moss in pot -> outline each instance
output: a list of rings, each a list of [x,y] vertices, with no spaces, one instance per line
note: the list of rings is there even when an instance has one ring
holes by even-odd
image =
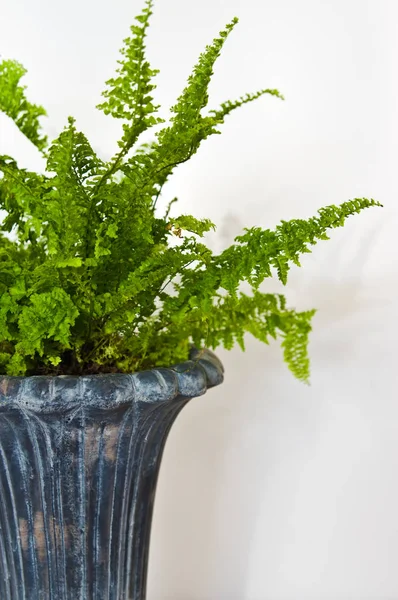
[[[230,112],[265,95],[283,99],[276,89],[264,89],[208,111],[208,88],[215,62],[238,19],[234,19],[202,53],[166,124],[158,115],[153,96],[155,71],[145,58],[145,40],[153,3],[148,0],[124,43],[116,76],[108,81],[100,109],[124,123],[118,153],[108,162],[98,156],[71,117],[59,137],[49,144],[39,125],[45,109],[29,102],[20,81],[26,70],[17,62],[9,59],[0,63],[0,107],[46,158],[45,173],[28,172],[9,156],[0,156],[0,208],[4,213],[0,229],[0,597],[5,600],[44,599],[144,600],[152,508],[163,448],[172,423],[185,403],[223,381],[223,367],[211,350],[238,344],[243,348],[246,332],[267,343],[269,338],[280,337],[286,363],[295,376],[306,383],[309,375],[308,340],[314,310],[300,312],[288,307],[284,295],[260,292],[263,279],[276,275],[285,285],[291,264],[299,265],[299,257],[333,228],[343,226],[347,217],[380,203],[361,198],[320,209],[317,215],[307,220],[293,219],[271,230],[254,227],[246,230],[224,251],[215,255],[201,240],[215,226],[210,220],[175,214],[175,198],[164,205],[162,189],[175,169],[193,156],[203,140],[216,133]],[[154,142],[140,143],[140,135],[155,126]],[[240,290],[244,281],[252,288],[250,296]]]

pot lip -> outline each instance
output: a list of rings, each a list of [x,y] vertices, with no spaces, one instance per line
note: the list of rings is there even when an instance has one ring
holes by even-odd
[[[43,413],[74,413],[84,407],[102,410],[108,410],[139,402],[154,404],[173,401],[178,398],[190,398],[202,395],[210,388],[222,383],[224,378],[224,369],[222,363],[214,353],[207,349],[199,350],[192,347],[189,360],[169,367],[139,371],[131,374],[117,373],[110,373],[90,375],[50,375],[14,376],[0,375],[0,412],[18,409]]]

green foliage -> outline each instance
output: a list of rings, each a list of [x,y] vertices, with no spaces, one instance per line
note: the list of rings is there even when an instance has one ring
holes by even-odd
[[[323,207],[314,218],[284,221],[273,230],[257,228],[246,229],[229,248],[216,255],[201,240],[215,225],[208,219],[199,219],[191,215],[171,216],[174,199],[161,211],[157,205],[164,185],[176,167],[190,159],[208,136],[220,133],[219,127],[230,112],[267,94],[284,99],[276,89],[263,89],[204,112],[209,102],[208,90],[215,62],[238,19],[233,19],[205,49],[171,111],[170,121],[155,133],[153,141],[139,145],[140,134],[164,121],[155,115],[159,107],[152,98],[156,70],[150,67],[145,55],[145,42],[153,0],[147,0],[123,46],[116,76],[108,81],[100,110],[124,122],[117,155],[107,162],[97,156],[84,134],[77,131],[73,117],[46,152],[46,173],[28,172],[10,156],[0,156],[0,208],[5,215],[0,226],[0,373],[12,375],[123,372],[168,365],[187,359],[191,345],[232,348],[237,343],[244,349],[246,333],[267,344],[271,338],[280,338],[286,363],[297,378],[307,382],[309,374],[308,341],[314,311],[298,312],[288,307],[283,295],[262,293],[260,287],[265,278],[276,275],[285,285],[291,265],[300,265],[300,256],[319,240],[326,240],[330,229],[343,226],[346,218],[378,203],[372,200],[355,199],[338,206]],[[47,145],[37,120],[46,111],[28,102],[19,81],[25,71],[19,63],[7,60],[0,63],[0,108],[41,151]],[[252,288],[250,296],[241,291],[243,281]]]
[[[47,137],[40,134],[39,117],[46,115],[46,112],[42,106],[29,103],[25,95],[26,86],[20,86],[20,79],[25,75],[26,70],[21,64],[16,61],[10,60],[3,60],[0,64],[0,110],[10,117],[25,136],[42,151],[47,146]]]

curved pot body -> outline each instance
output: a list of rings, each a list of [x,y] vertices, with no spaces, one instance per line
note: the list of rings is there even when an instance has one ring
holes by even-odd
[[[116,374],[77,377],[69,376],[0,377],[0,600],[144,600],[152,512],[156,485],[162,454],[167,435],[178,413],[190,398],[201,395],[209,388],[222,382],[223,370],[220,362],[211,352],[192,355],[192,360],[169,369],[157,369],[128,375]]]

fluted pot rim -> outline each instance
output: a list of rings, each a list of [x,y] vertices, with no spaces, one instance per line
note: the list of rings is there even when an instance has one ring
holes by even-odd
[[[117,373],[110,373],[90,375],[64,375],[0,376],[0,412],[18,408],[41,413],[73,413],[81,408],[89,408],[101,410],[111,410],[134,402],[155,403],[169,402],[180,397],[192,398],[203,395],[210,388],[222,383],[224,376],[224,368],[217,356],[208,349],[200,350],[193,348],[190,353],[190,360],[171,366],[135,372],[131,374]]]

